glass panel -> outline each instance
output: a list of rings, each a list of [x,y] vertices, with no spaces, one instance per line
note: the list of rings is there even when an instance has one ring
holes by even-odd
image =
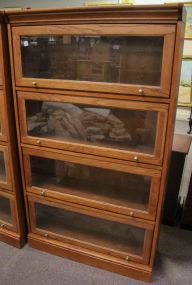
[[[4,156],[4,152],[0,151],[0,180],[2,181],[6,181],[6,174],[5,165]]]
[[[132,151],[150,153],[150,154],[154,152],[156,136],[156,130],[158,115],[159,114],[155,111],[131,110],[105,107],[91,107],[87,105],[38,101],[27,100],[26,103],[27,128],[29,136],[32,136],[65,141],[89,144],[93,145]]]
[[[2,112],[3,108],[3,103],[2,96],[0,93],[0,137],[2,135],[3,131],[2,116],[3,116]],[[1,82],[1,78],[0,80]]]
[[[84,36],[78,35],[68,36],[52,35],[50,36],[43,35],[39,36],[21,36],[21,46],[22,68],[24,77],[52,79],[77,80],[82,81],[103,82],[147,85],[160,86],[162,59],[164,38],[161,36],[110,36],[88,35]]]
[[[2,126],[1,117],[1,113],[0,115],[0,135],[2,135]]]
[[[70,194],[77,196],[118,205],[127,207],[131,207],[142,210],[146,210],[148,206],[151,182],[151,178],[146,176],[132,174],[111,170],[94,167],[56,160],[32,156],[30,157],[32,177],[32,186],[43,188],[58,192]]]
[[[135,254],[141,256],[143,252],[143,246],[144,242],[145,230],[143,229],[115,222],[105,220],[93,217],[86,215],[64,210],[37,203],[35,203],[36,220],[36,224],[37,228],[41,229],[71,238],[91,243],[96,245],[105,247],[114,251],[121,251],[125,253],[130,253]]]
[[[0,220],[10,224],[12,224],[12,220],[11,211],[10,202],[8,198],[2,197],[0,195]]]
[[[2,62],[0,62],[0,85],[4,84],[3,83],[2,69]]]

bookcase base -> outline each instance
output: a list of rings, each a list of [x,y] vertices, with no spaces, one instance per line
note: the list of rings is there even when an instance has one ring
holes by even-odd
[[[75,261],[89,265],[115,273],[146,282],[150,282],[151,280],[152,270],[149,266],[138,264],[138,266],[131,264],[130,265],[125,262],[120,262],[115,258],[107,256],[102,254],[78,247],[73,245],[51,240],[47,240],[44,238],[35,234],[28,234],[28,240],[29,246],[37,249],[43,251],[62,257]]]

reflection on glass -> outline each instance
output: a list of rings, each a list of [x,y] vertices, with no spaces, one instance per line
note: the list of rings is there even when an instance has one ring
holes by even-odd
[[[122,206],[135,208],[141,210],[146,210],[148,206],[151,182],[151,178],[146,176],[132,174],[111,170],[94,167],[67,162],[33,156],[30,157],[32,177],[32,186],[48,189],[54,191],[92,199],[94,200]]]
[[[93,217],[86,215],[60,209],[46,205],[35,203],[36,223],[37,228],[51,232],[57,234],[70,238],[75,239],[86,242],[89,242],[98,246],[103,246],[114,251],[121,251],[125,253],[130,253],[138,255],[142,255],[143,251],[144,238],[145,234],[145,230],[135,227],[119,223]]]
[[[2,197],[0,195],[0,220],[7,223],[12,224],[11,210],[10,206],[10,202],[8,198]]]
[[[4,84],[3,83],[2,69],[2,62],[0,62],[0,85]]]
[[[26,100],[27,124],[28,135],[38,137],[81,143],[96,145],[140,152],[150,153],[154,153],[156,134],[156,128],[158,115],[156,111],[146,111],[138,110],[97,107],[91,107],[86,105],[40,101]]]
[[[2,98],[3,100],[2,95],[0,91],[0,135],[2,135],[2,131],[3,127],[2,123],[2,119],[3,113],[2,115],[3,106],[3,102]],[[1,76],[0,78],[0,83],[1,81]]]
[[[0,151],[0,179],[1,181],[5,181],[6,179],[5,163],[4,158],[4,152]]]
[[[160,86],[163,45],[164,40],[162,36],[107,36],[91,35],[83,36],[81,35],[65,36],[54,35],[50,36],[42,35],[40,36],[22,36],[20,40],[21,44],[22,68],[24,77],[52,79],[76,80],[83,81],[104,82],[147,85]]]

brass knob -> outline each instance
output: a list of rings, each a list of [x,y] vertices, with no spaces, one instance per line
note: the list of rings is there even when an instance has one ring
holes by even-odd
[[[131,211],[129,214],[130,217],[133,217],[134,216],[134,212]]]
[[[44,196],[45,196],[45,191],[41,191],[41,195]]]
[[[2,229],[5,228],[5,224],[1,224],[0,226]]]
[[[138,161],[139,160],[138,156],[134,156],[134,161]]]
[[[143,89],[139,89],[139,94],[141,95],[145,94],[144,93]]]
[[[37,144],[41,144],[41,140],[37,140]]]
[[[44,238],[48,238],[48,234],[43,235],[46,237]]]
[[[128,257],[127,255],[125,258],[126,261],[129,261],[130,259],[129,255]]]
[[[33,86],[37,86],[37,82],[33,81],[32,84]]]

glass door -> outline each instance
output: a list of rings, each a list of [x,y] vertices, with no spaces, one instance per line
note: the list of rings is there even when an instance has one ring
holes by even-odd
[[[24,167],[27,191],[44,196],[79,204],[102,209],[118,213],[122,213],[128,216],[151,220],[155,220],[160,182],[161,171],[121,164],[110,163],[87,158],[84,155],[74,156],[74,153],[66,154],[62,153],[58,154],[51,152],[29,148],[23,148]]]
[[[5,141],[7,140],[6,131],[6,123],[5,114],[5,110],[4,95],[2,90],[0,90],[0,141]]]
[[[4,85],[3,84],[3,57],[2,59],[3,55],[2,46],[3,46],[2,37],[2,32],[1,30],[2,28],[0,24],[0,86]]]
[[[3,230],[16,230],[15,214],[14,202],[12,198],[9,194],[5,194],[4,192],[0,190],[0,233],[2,229]]]
[[[57,25],[24,27],[13,27],[13,40],[16,80],[17,86],[28,86],[52,88],[57,88],[88,91],[105,92],[119,94],[129,94],[159,97],[169,97],[174,46],[175,29],[174,25],[125,24],[98,24],[84,25]]]
[[[145,103],[130,101],[100,99],[85,97],[76,97],[47,94],[28,92],[18,92],[19,100],[19,110],[21,129],[22,142],[32,144],[57,148],[79,152],[111,157],[120,159],[153,164],[161,164],[162,162],[166,129],[168,105],[151,103]]]
[[[115,257],[126,262],[131,261],[135,261],[146,264],[149,262],[150,249],[146,247],[151,247],[153,232],[153,225],[142,222],[133,221],[129,223],[129,220],[102,213],[102,214],[97,213],[96,212],[67,205],[62,205],[52,202],[45,201],[30,197],[29,202],[29,207],[31,223],[31,232],[39,235],[43,235],[48,241],[56,240],[74,245],[78,245],[78,247],[87,249],[98,252],[103,253],[106,255]]]
[[[5,145],[0,145],[0,186],[7,189],[11,190],[11,177],[9,164],[9,160],[8,147]]]

